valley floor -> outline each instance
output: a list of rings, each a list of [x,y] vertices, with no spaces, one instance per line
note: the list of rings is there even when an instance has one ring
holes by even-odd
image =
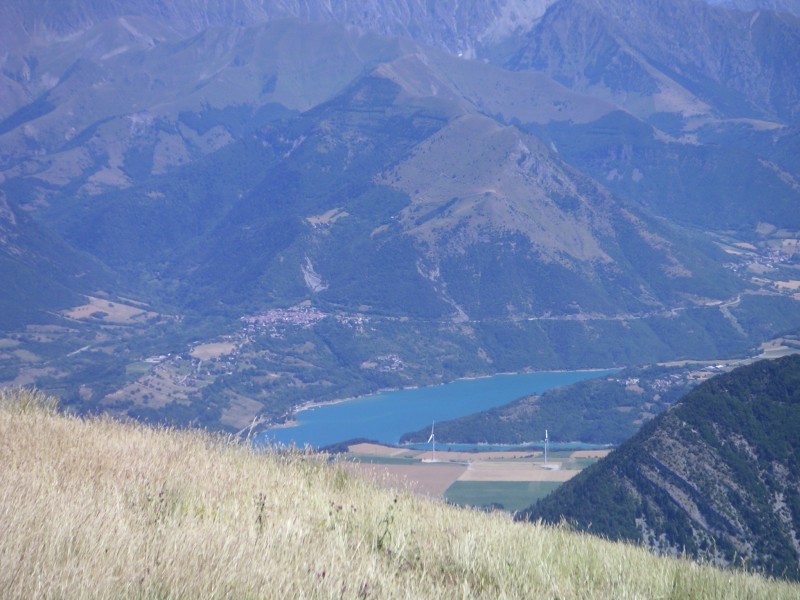
[[[435,452],[393,447],[368,443],[352,444],[344,456],[345,464],[350,471],[367,475],[382,485],[402,487],[421,495],[446,499],[454,504],[505,509],[512,511],[525,508],[596,460],[608,454],[609,450],[551,452],[546,465],[542,451],[514,451],[468,452],[440,449]]]

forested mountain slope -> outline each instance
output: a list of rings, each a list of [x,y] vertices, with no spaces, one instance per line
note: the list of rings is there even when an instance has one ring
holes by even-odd
[[[558,522],[562,517],[578,528],[613,539],[638,541],[659,554],[678,554],[685,551],[692,556],[716,563],[740,565],[779,577],[800,578],[800,468],[798,461],[800,421],[800,355],[760,362],[708,380],[689,393],[680,402],[648,424],[605,459],[580,474],[524,513],[524,518]]]

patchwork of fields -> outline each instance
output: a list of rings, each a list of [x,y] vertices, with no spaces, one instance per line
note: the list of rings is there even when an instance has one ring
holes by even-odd
[[[461,452],[437,451],[434,458],[432,452],[362,443],[350,446],[345,458],[349,469],[363,473],[389,487],[403,487],[421,495],[444,498],[450,503],[485,508],[495,508],[512,511],[524,509],[574,476],[584,468],[608,454],[609,450],[558,451],[549,453],[546,465],[541,451],[523,451]]]

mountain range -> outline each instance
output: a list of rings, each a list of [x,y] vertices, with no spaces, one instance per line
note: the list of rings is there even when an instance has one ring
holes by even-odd
[[[795,284],[800,194],[798,139],[800,20],[789,12],[736,10],[695,1],[604,3],[582,0],[425,4],[398,0],[391,3],[243,2],[12,2],[0,7],[0,201],[3,206],[0,273],[7,286],[0,358],[8,382],[36,382],[80,407],[236,429],[257,415],[277,420],[297,402],[507,370],[609,366],[678,358],[742,355],[769,338],[800,326]],[[214,342],[236,349],[201,360],[195,348]],[[86,374],[90,361],[106,365],[99,376]]]

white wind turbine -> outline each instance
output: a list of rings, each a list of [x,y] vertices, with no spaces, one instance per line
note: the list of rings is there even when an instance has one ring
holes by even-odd
[[[431,462],[435,462],[435,431],[434,433],[435,425],[435,420],[432,424],[431,432],[427,442],[432,444],[432,455]]]
[[[545,432],[544,449],[544,463],[545,469],[547,466],[547,456],[549,439],[548,436],[548,431],[546,428]]]

